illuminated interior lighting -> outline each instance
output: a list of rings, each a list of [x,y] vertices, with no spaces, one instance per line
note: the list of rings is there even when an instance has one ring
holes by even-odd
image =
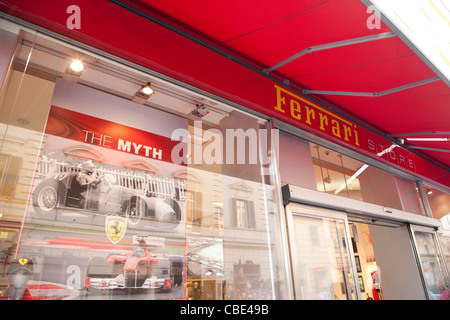
[[[443,75],[446,79],[450,79],[450,48],[449,44],[450,38],[450,12],[448,7],[448,1],[437,0],[419,1],[389,0],[371,0],[371,2],[400,32],[408,38],[411,42]]]
[[[347,180],[347,182],[340,186],[334,193],[336,195],[340,192],[355,179],[370,166],[365,164],[359,169]],[[380,157],[387,153],[391,152],[393,149],[397,147],[397,145],[393,144],[390,147],[385,149],[376,155]]]
[[[142,88],[142,92],[146,95],[151,96],[154,92],[154,91],[151,86],[150,82],[149,82]]]
[[[147,84],[142,86],[134,95],[132,99],[132,101],[142,104],[144,104],[154,93],[154,91],[152,87],[150,82],[147,82]]]
[[[82,62],[78,59],[76,59],[71,63],[70,67],[73,71],[77,72],[81,72],[84,68],[84,66]]]
[[[405,138],[405,140],[410,141],[420,141],[435,142],[450,141],[450,139],[448,138]]]
[[[361,168],[354,173],[347,181],[347,185],[351,183],[354,180],[365,170],[369,167],[368,165],[364,164]],[[340,192],[345,188],[346,184],[345,183],[339,187],[334,193],[336,195]]]

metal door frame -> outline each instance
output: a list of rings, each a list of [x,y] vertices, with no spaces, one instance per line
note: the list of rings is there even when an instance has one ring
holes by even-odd
[[[411,242],[419,271],[422,283],[426,298],[430,301],[430,296],[427,289],[427,285],[423,271],[423,262],[420,256],[416,237],[414,233],[417,231],[427,233],[432,235],[436,246],[438,261],[444,274],[444,279],[446,282],[447,286],[450,286],[450,275],[447,264],[445,260],[443,252],[440,244],[439,237],[436,232],[436,229],[412,224],[408,224],[408,229],[410,234]]]
[[[323,218],[343,222],[346,243],[349,256],[350,269],[353,276],[353,287],[356,300],[361,300],[362,298],[358,282],[357,281],[357,273],[355,260],[352,245],[348,220],[346,214],[337,211],[305,205],[293,202],[285,206],[287,229],[290,253],[292,278],[292,284],[294,299],[299,296],[298,291],[299,289],[296,285],[296,279],[299,279],[299,270],[297,262],[296,244],[294,230],[294,216],[299,216],[322,219]]]

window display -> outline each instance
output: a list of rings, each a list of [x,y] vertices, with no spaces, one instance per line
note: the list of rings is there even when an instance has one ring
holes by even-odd
[[[279,246],[279,213],[281,208],[272,168],[271,141],[267,141],[267,122],[152,77],[153,95],[137,94],[149,80],[145,74],[35,34],[20,32],[14,56],[0,56],[6,67],[12,61],[1,91],[0,201],[3,209],[0,219],[1,260],[0,275],[0,295],[8,299],[276,299],[286,297],[283,250]],[[24,268],[9,269],[22,262],[33,266],[32,271],[20,277],[15,275]],[[70,66],[75,56],[84,66],[73,72]]]
[[[31,199],[22,229],[17,255],[35,261],[35,270],[41,274],[37,283],[47,282],[60,284],[68,296],[84,294],[89,296],[118,295],[128,294],[143,298],[184,298],[184,277],[176,276],[173,271],[184,268],[185,224],[185,201],[186,181],[173,176],[184,167],[170,163],[170,152],[174,145],[181,142],[150,132],[53,105],[50,109],[37,167]],[[61,81],[56,84],[52,102],[62,99],[74,109],[82,109],[87,105],[97,105],[90,113],[102,116],[105,111],[97,101],[105,101],[104,94],[74,84]],[[148,109],[149,125],[157,120],[160,112]],[[62,93],[68,90],[82,95],[70,104],[70,96]],[[108,99],[118,105],[125,104],[121,99]]]

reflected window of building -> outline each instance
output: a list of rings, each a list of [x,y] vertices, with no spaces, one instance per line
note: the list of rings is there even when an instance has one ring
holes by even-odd
[[[233,226],[240,228],[256,228],[255,220],[255,216],[253,208],[253,203],[252,201],[237,199],[232,199],[232,203],[233,203],[232,207],[234,208],[233,213]]]
[[[201,208],[202,200],[202,194],[199,192],[191,191],[187,190],[186,193],[186,205],[187,223],[189,224],[196,225],[200,225],[202,222],[202,212]]]
[[[214,205],[213,209],[214,213],[214,225],[216,228],[223,229],[224,227],[223,207],[223,204],[221,203],[215,202]]]

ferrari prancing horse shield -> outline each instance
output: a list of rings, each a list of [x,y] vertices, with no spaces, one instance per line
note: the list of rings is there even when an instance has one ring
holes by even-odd
[[[105,225],[105,229],[108,239],[114,244],[118,243],[123,237],[125,234],[127,226],[127,221],[125,218],[117,217],[113,217],[107,216],[106,218]]]

